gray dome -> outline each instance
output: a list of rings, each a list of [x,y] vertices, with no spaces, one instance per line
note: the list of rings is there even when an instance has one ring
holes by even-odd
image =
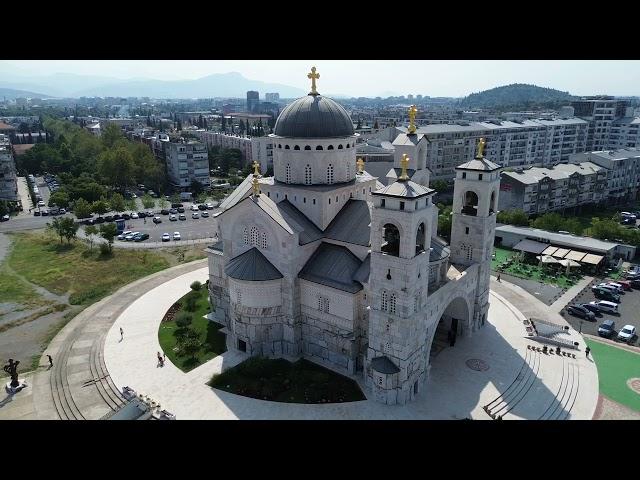
[[[277,119],[274,130],[275,135],[284,137],[307,138],[321,138],[344,137],[354,135],[354,128],[349,115],[345,109],[330,98],[310,94],[295,101],[284,109]]]

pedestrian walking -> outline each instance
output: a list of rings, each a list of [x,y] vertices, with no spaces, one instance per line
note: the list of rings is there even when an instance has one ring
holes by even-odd
[[[166,361],[166,353],[163,353],[163,361]]]
[[[501,282],[501,278],[500,273],[498,273],[497,278],[497,282]]]
[[[164,366],[164,362],[162,354],[159,352],[157,352],[157,356],[159,365],[162,367]]]
[[[52,358],[48,353],[47,355],[50,366],[50,368],[53,367],[53,363]]]
[[[589,358],[590,350],[591,350],[589,346],[587,346],[585,350],[586,358]]]
[[[123,339],[124,331],[123,333],[123,328],[121,327],[120,326],[121,340]]]
[[[144,218],[144,224],[146,224],[147,223],[146,218],[145,216]]]

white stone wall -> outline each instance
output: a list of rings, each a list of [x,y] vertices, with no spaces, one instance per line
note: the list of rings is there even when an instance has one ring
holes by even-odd
[[[313,313],[324,321],[344,331],[352,332],[355,321],[357,317],[357,302],[354,294],[335,289],[327,286],[320,285],[300,278],[301,304],[304,312]],[[321,297],[329,299],[329,313],[318,311],[318,298]]]

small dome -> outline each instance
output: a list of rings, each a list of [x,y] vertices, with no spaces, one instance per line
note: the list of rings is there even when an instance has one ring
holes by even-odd
[[[277,119],[274,130],[275,135],[284,137],[305,138],[322,138],[345,137],[354,135],[354,128],[350,117],[346,110],[332,99],[318,95],[310,94],[295,101],[284,109]]]

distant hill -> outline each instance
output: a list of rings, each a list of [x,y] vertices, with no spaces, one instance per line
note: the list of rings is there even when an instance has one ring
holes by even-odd
[[[460,105],[465,108],[475,108],[504,110],[517,109],[526,109],[534,107],[544,107],[551,108],[568,104],[568,102],[579,98],[565,92],[549,88],[539,87],[535,85],[523,84],[511,84],[472,94],[464,98],[460,101]]]
[[[4,88],[0,87],[0,99],[6,98],[7,99],[13,99],[22,97],[39,98],[48,98],[51,96],[43,94],[29,91],[20,90],[9,88]]]
[[[270,83],[248,79],[236,72],[221,74],[215,74],[193,80],[180,80],[172,81],[150,80],[121,81],[116,83],[92,87],[74,92],[74,96],[78,97],[83,96],[145,97],[158,98],[202,98],[221,97],[242,98],[246,97],[246,92],[250,90],[259,91],[263,100],[265,92],[278,92],[281,98],[295,98],[305,95],[308,91],[282,84]]]

